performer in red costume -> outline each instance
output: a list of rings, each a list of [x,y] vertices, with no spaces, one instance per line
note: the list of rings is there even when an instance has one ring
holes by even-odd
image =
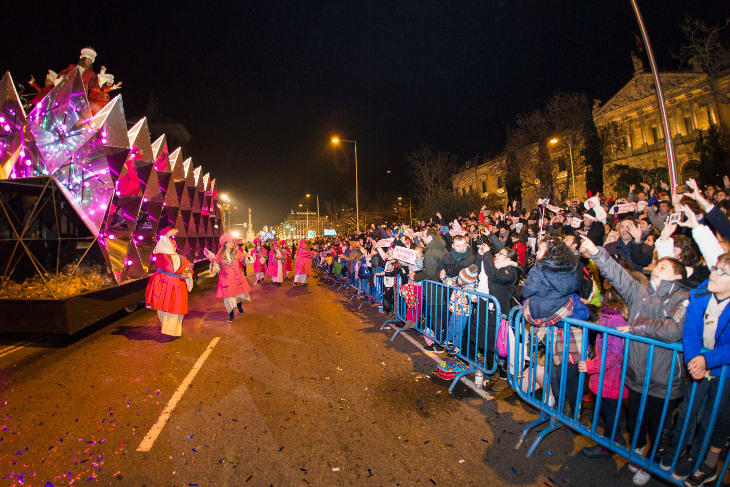
[[[248,256],[246,252],[238,250],[237,239],[229,234],[225,234],[220,237],[220,249],[216,255],[209,251],[205,254],[211,261],[217,264],[219,275],[219,280],[216,294],[216,298],[222,298],[227,312],[229,313],[228,322],[232,322],[234,317],[236,307],[240,314],[244,313],[242,303],[251,301],[249,295],[251,289],[242,268]]]
[[[34,88],[38,92],[36,96],[30,101],[30,108],[34,107],[36,103],[40,102],[55,86],[55,82],[58,77],[57,73],[49,69],[45,81],[45,85],[42,87],[38,84],[33,76],[30,77],[28,84]]]
[[[114,75],[106,73],[106,66],[102,65],[99,74],[97,75],[98,83],[89,85],[88,100],[90,104],[92,113],[94,115],[108,104],[110,100],[109,92],[122,88],[122,82],[114,83]]]
[[[251,254],[254,259],[253,267],[254,269],[256,280],[255,284],[260,284],[263,282],[267,268],[268,254],[266,250],[262,245],[262,242],[260,238],[255,238],[253,242],[255,246],[252,250]]]
[[[284,271],[284,281],[288,280],[289,274],[292,270],[292,254],[291,250],[287,246],[286,240],[281,240],[280,243],[281,248],[286,258],[286,261]]]
[[[188,293],[192,288],[192,265],[187,259],[176,252],[174,237],[177,233],[176,229],[169,227],[160,231],[161,235],[151,257],[156,263],[159,270],[149,279],[145,295],[145,302],[147,307],[156,311],[162,326],[161,330],[163,334],[178,337],[182,335],[182,323],[184,316],[188,311]]]
[[[70,73],[78,66],[81,72],[83,84],[87,95],[89,94],[90,87],[93,86],[99,87],[99,81],[95,72],[93,71],[92,66],[97,54],[91,47],[84,47],[81,51],[79,60],[77,64],[71,64],[58,73],[58,81],[62,80],[66,75]]]

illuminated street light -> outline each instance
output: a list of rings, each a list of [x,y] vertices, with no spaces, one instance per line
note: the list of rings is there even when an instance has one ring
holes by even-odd
[[[571,168],[572,183],[573,193],[573,198],[577,198],[576,197],[575,176],[572,149],[572,143],[569,137],[568,142],[569,153]],[[559,143],[561,139],[554,137],[548,140],[550,144],[555,145]]]
[[[353,143],[354,145],[355,174],[355,186],[356,208],[356,231],[359,235],[359,203],[358,180],[358,173],[357,150],[357,140],[348,140],[340,139],[336,136],[331,138],[332,144],[338,144],[341,142]]]
[[[229,201],[229,197],[226,193],[222,193],[221,195],[221,199],[225,201]]]

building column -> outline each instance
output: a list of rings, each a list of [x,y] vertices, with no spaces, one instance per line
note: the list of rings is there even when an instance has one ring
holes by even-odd
[[[648,146],[646,132],[645,121],[643,112],[639,111],[639,126],[642,137],[642,145],[644,146]]]

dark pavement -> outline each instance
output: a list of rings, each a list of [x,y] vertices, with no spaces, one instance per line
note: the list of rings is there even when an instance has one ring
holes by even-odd
[[[507,390],[488,402],[461,384],[451,396],[446,383],[435,376],[435,363],[404,338],[389,342],[391,330],[379,331],[383,318],[371,304],[360,310],[331,288],[311,278],[309,287],[253,286],[253,302],[245,306],[247,312],[229,325],[222,302],[215,298],[215,279],[201,280],[191,296],[191,311],[184,322],[182,339],[166,341],[152,312],[144,309],[122,316],[72,340],[43,338],[0,357],[0,485],[20,485],[217,486],[358,485],[445,486],[468,485],[590,486],[631,485],[631,475],[618,459],[590,461],[577,452],[589,442],[564,430],[551,434],[530,459],[524,457],[526,449],[513,449],[524,422],[534,419],[536,415]],[[194,364],[216,336],[221,338],[182,397],[149,452],[136,450]]]

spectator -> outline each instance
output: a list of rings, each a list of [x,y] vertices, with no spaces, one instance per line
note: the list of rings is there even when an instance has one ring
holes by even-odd
[[[642,285],[608,255],[606,249],[595,246],[589,239],[583,238],[581,252],[584,256],[592,259],[601,273],[611,284],[627,304],[629,312],[628,325],[619,330],[669,343],[680,341],[689,292],[677,282],[687,276],[684,267],[678,260],[668,257],[661,258],[652,272],[649,285]],[[654,349],[647,400],[643,418],[638,417],[650,349],[649,345],[638,341],[631,344],[625,384],[629,389],[628,419],[630,432],[634,434],[638,426],[638,433],[635,454],[643,455],[647,442],[647,433],[653,442],[661,440],[662,432],[658,431],[661,415],[651,413],[662,410],[667,399],[667,418],[671,418],[681,399],[682,394],[681,385],[685,376],[685,370],[675,362],[672,350],[658,348]],[[649,473],[630,464],[629,468],[634,472],[633,481],[635,485],[645,485],[651,477]],[[673,377],[670,385],[669,378]]]

